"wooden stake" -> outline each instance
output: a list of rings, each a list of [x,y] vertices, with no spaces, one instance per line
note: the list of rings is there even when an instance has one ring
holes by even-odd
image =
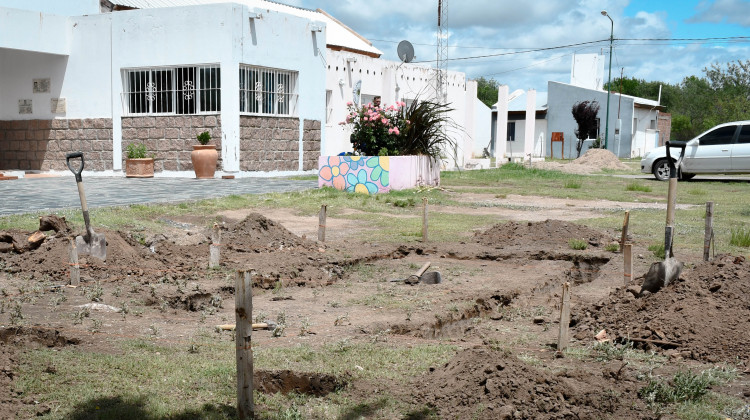
[[[221,235],[220,228],[218,224],[214,223],[212,232],[210,249],[209,268],[218,268],[220,264],[220,257]]]
[[[632,266],[633,262],[632,255],[632,243],[626,242],[623,247],[624,267],[624,285],[628,285],[632,279]]]
[[[706,205],[705,228],[704,244],[703,261],[710,261],[710,251],[711,241],[713,238],[713,224],[714,202],[707,202]]]
[[[620,251],[623,252],[623,249],[625,244],[627,240],[628,231],[629,223],[629,210],[624,213],[626,214],[625,215],[622,230],[622,234],[620,244]]]
[[[326,221],[327,215],[327,205],[323,204],[321,207],[319,215],[318,241],[325,242]]]
[[[422,241],[427,243],[428,239],[428,199],[425,197],[423,197],[423,216],[422,237]]]
[[[238,270],[236,275],[235,298],[236,334],[237,393],[238,415],[239,420],[254,419],[253,380],[253,357],[251,345],[252,325],[252,279],[250,270]]]
[[[74,238],[69,238],[69,256],[70,278],[70,285],[74,286],[78,286],[80,282],[80,268],[76,244]]]
[[[570,295],[569,290],[570,284],[567,282],[562,285],[562,295],[561,302],[562,302],[560,314],[560,327],[558,343],[558,351],[561,352],[567,348],[569,339],[568,335],[569,331],[570,315]]]

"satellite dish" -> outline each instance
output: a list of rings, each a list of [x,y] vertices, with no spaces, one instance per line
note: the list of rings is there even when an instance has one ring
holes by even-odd
[[[360,106],[361,90],[362,81],[358,80],[355,84],[353,88],[353,100],[354,104],[358,107]]]
[[[398,44],[397,49],[397,54],[399,58],[400,58],[402,62],[407,63],[411,62],[415,57],[414,49],[411,43],[407,40],[403,40]]]

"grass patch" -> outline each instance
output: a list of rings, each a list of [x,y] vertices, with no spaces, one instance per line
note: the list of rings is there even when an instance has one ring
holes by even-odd
[[[647,247],[648,250],[653,253],[654,256],[659,259],[664,259],[665,257],[665,248],[663,244],[653,244]]]
[[[650,186],[641,184],[636,182],[630,182],[630,183],[626,185],[626,191],[648,192],[652,192],[652,188]]]
[[[612,252],[618,252],[619,250],[619,244],[614,243],[610,243],[605,246],[605,251]]]
[[[586,241],[578,239],[570,239],[568,242],[569,247],[574,250],[584,250],[587,248],[588,244]]]
[[[750,247],[750,229],[743,227],[739,227],[731,229],[731,233],[730,244],[741,247]]]
[[[564,187],[570,189],[579,189],[582,187],[582,183],[580,181],[574,180],[569,180],[565,182]]]

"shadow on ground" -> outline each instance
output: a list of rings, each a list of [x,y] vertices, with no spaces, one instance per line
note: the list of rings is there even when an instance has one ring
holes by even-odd
[[[153,416],[146,411],[146,399],[140,398],[126,400],[119,396],[117,397],[99,398],[91,400],[76,406],[65,418],[73,420],[105,420],[109,419],[128,420],[161,420],[224,419],[237,419],[236,407],[225,405],[218,406],[211,404],[206,404],[197,410],[193,409],[175,413],[167,416]]]

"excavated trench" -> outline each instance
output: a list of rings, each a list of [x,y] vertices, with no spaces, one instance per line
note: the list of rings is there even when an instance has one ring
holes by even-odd
[[[278,393],[287,394],[292,392],[300,394],[310,395],[320,397],[344,388],[348,382],[332,375],[316,373],[305,373],[286,370],[275,371],[257,370],[254,373],[254,389],[260,392],[268,394]]]

